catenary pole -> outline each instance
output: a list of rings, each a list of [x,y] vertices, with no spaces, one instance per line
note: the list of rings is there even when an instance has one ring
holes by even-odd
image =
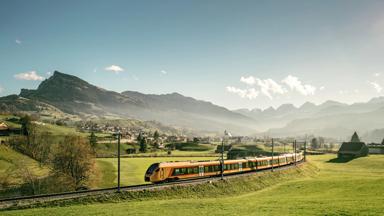
[[[274,141],[272,137],[272,169],[271,169],[273,173],[274,169],[273,170],[274,167]]]
[[[120,163],[120,150],[121,136],[121,132],[119,131],[115,134],[117,135],[118,143],[118,152],[117,150],[118,158],[118,177],[117,181],[118,179],[117,186],[117,192],[120,192],[120,183],[121,177],[120,173],[121,171],[120,166],[121,168]]]

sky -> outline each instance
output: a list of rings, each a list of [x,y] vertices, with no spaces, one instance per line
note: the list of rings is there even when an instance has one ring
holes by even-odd
[[[350,103],[367,101],[384,94],[384,1],[326,0],[279,1],[247,0],[232,1],[222,0],[173,0],[151,1],[81,0],[77,1],[1,0],[0,5],[0,96],[19,93],[21,88],[34,89],[55,70],[77,76],[97,86],[119,92],[130,90],[146,93],[161,94],[176,92],[232,109],[277,107],[288,102],[298,106],[307,101],[318,104],[328,100]]]

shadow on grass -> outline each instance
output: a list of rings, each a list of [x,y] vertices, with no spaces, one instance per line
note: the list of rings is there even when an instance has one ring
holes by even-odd
[[[346,163],[356,158],[350,157],[347,158],[334,158],[327,161],[327,163]]]

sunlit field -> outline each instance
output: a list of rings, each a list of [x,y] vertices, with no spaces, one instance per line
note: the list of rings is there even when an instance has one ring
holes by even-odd
[[[261,190],[253,191],[252,187],[248,192],[233,195],[229,194],[224,195],[216,193],[204,195],[204,198],[188,198],[176,199],[172,198],[161,200],[149,200],[99,204],[77,205],[66,207],[59,207],[2,212],[7,215],[76,215],[80,212],[84,215],[93,215],[97,214],[114,215],[152,215],[155,211],[157,215],[275,215],[384,215],[384,199],[383,195],[384,191],[384,156],[371,156],[354,160],[347,163],[334,163],[328,162],[335,155],[324,155],[322,156],[312,156],[308,159],[319,170],[317,175],[297,178],[279,183]],[[130,167],[145,167],[140,160],[136,160]],[[136,177],[124,177],[126,181],[139,181],[138,173]]]

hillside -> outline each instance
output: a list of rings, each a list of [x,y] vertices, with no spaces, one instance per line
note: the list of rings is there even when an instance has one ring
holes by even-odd
[[[135,92],[127,91],[121,94],[116,92],[106,90],[92,85],[85,81],[73,76],[55,71],[53,75],[48,79],[42,82],[36,90],[21,89],[20,98],[25,98],[35,102],[42,102],[53,106],[66,113],[78,115],[85,117],[93,117],[91,116],[103,117],[107,116],[116,117],[130,118],[142,120],[155,120],[167,125],[187,128],[202,131],[211,131],[220,132],[226,129],[230,130],[236,133],[245,132],[254,132],[255,126],[255,122],[253,119],[231,111],[208,102],[201,101],[175,93],[163,95],[148,95]]]
[[[6,187],[18,185],[22,184],[28,176],[25,172],[29,172],[31,176],[32,175],[43,177],[48,175],[49,171],[48,167],[41,167],[38,162],[31,158],[27,156],[15,151],[8,147],[0,145],[0,196],[4,196],[2,186]],[[5,196],[9,196],[9,194],[5,194]]]

